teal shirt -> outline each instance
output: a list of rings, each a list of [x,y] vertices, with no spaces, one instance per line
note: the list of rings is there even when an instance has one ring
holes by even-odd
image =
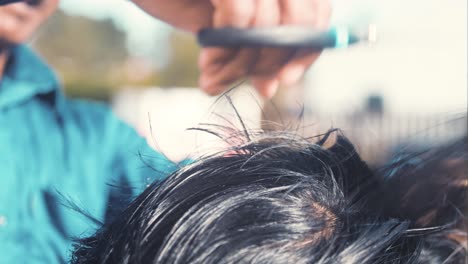
[[[21,46],[15,48],[8,63],[3,77],[0,81],[0,263],[63,263],[69,259],[72,239],[91,233],[94,227],[89,219],[63,205],[71,201],[102,222],[108,213],[113,210],[108,210],[109,199],[113,199],[115,207],[124,206],[127,199],[113,194],[122,193],[135,195],[142,191],[149,182],[163,179],[169,172],[175,169],[175,165],[147,146],[146,141],[138,136],[135,131],[115,117],[108,108],[101,104],[65,98],[62,94],[55,76],[49,68],[27,48]]]

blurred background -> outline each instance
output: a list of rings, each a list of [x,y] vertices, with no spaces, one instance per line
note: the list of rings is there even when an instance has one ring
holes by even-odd
[[[409,149],[414,150],[446,142],[467,134],[467,0],[417,0],[407,1],[335,0],[332,25],[347,25],[357,29],[365,29],[371,24],[376,24],[378,32],[378,42],[372,45],[362,44],[348,49],[325,51],[317,63],[311,68],[302,82],[292,89],[284,89],[271,101],[265,102],[248,86],[232,93],[234,103],[251,129],[297,129],[303,134],[312,136],[333,127],[342,128],[368,160],[377,163],[387,160],[391,153]],[[112,105],[117,114],[133,126],[154,147],[176,160],[181,159],[201,146],[207,146],[209,139],[185,130],[204,122],[239,123],[231,106],[225,99],[217,100],[204,95],[197,89],[197,56],[199,49],[193,36],[177,31],[145,14],[128,1],[102,0],[68,0],[62,2],[60,10],[43,28],[31,45],[56,69],[68,95],[103,101]]]

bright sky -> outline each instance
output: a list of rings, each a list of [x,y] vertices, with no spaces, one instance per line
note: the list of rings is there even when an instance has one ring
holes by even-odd
[[[360,106],[364,97],[371,92],[384,94],[389,111],[397,112],[427,112],[446,111],[465,112],[467,103],[467,0],[334,0],[333,24],[345,24],[355,26],[364,26],[372,21],[377,24],[381,39],[374,47],[362,46],[344,50],[326,52],[311,70],[308,94],[314,109],[324,111],[346,111]],[[110,17],[129,34],[128,45],[133,54],[142,55],[153,53],[157,46],[156,55],[164,62],[168,26],[149,17],[128,1],[118,0],[62,0],[62,8],[69,13],[99,18]]]

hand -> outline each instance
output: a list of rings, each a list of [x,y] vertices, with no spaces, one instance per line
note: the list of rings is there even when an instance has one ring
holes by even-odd
[[[261,27],[268,27],[289,24],[308,26],[315,29],[325,29],[328,25],[331,12],[330,0],[169,0],[134,0],[135,3],[150,14],[178,28],[196,33],[200,29],[208,27],[222,27],[231,26],[240,28]],[[249,78],[253,84],[263,96],[270,97],[274,95],[280,84],[289,85],[296,83],[300,80],[308,67],[318,58],[319,54],[307,49],[249,48],[204,48],[201,52],[199,59],[199,66],[201,71],[200,86],[206,92],[213,95],[221,93],[237,80],[244,78]]]

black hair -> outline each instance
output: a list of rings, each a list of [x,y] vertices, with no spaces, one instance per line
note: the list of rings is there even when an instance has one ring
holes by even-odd
[[[80,240],[76,245],[72,263],[81,263],[463,263],[466,257],[466,233],[463,227],[467,184],[465,170],[444,180],[444,170],[436,170],[437,165],[444,157],[439,153],[450,151],[450,147],[439,151],[418,153],[419,163],[413,166],[409,157],[404,157],[381,169],[371,169],[362,161],[351,143],[339,131],[333,130],[318,138],[315,143],[293,134],[269,133],[249,134],[248,142],[240,143],[226,151],[203,157],[175,172],[162,182],[155,182],[136,198],[126,210],[112,222],[104,225],[94,236]],[[458,150],[462,144],[464,149],[455,159],[465,159],[467,141],[454,143]],[[240,138],[238,133],[232,138]]]

